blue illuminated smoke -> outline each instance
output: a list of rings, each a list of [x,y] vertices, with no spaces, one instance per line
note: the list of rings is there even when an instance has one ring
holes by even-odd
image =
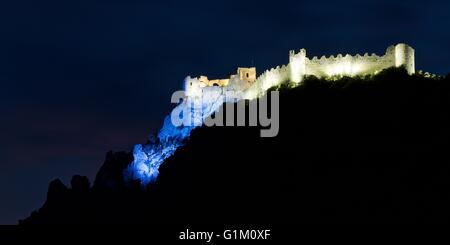
[[[164,161],[166,159],[174,154],[176,150],[186,142],[189,137],[192,130],[198,126],[201,125],[205,118],[216,112],[225,101],[225,97],[220,94],[205,97],[201,103],[201,107],[194,106],[194,100],[190,98],[184,100],[173,109],[179,111],[184,110],[190,112],[190,115],[195,122],[200,122],[200,124],[184,126],[174,126],[171,120],[171,114],[165,117],[163,126],[158,133],[156,137],[150,137],[149,142],[143,145],[139,144],[134,147],[133,153],[134,159],[133,161],[124,172],[124,176],[126,181],[138,180],[144,186],[155,181],[159,173],[159,168]]]

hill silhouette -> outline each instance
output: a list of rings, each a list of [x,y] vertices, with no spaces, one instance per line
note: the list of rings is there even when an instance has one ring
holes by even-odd
[[[448,223],[450,218],[450,158],[448,151],[450,144],[450,78],[427,78],[421,75],[408,76],[404,69],[392,68],[373,76],[352,78],[344,77],[334,81],[327,81],[309,76],[300,87],[291,88],[287,85],[277,88],[280,92],[280,134],[273,138],[260,138],[258,127],[202,127],[194,130],[188,142],[162,165],[157,181],[143,190],[138,183],[124,183],[122,172],[132,160],[132,155],[126,152],[108,153],[92,187],[86,177],[74,176],[69,189],[57,179],[50,183],[46,203],[19,224],[98,223],[285,223]]]

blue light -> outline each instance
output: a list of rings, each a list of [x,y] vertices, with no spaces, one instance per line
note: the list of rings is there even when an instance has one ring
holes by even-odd
[[[170,113],[169,115],[165,117],[163,126],[160,130],[156,139],[151,139],[148,143],[143,145],[139,144],[134,147],[133,153],[134,159],[133,161],[124,172],[125,181],[139,180],[143,186],[145,186],[155,181],[159,173],[159,168],[166,159],[174,154],[176,150],[186,142],[189,137],[192,130],[198,126],[181,126],[177,127],[172,124]],[[225,97],[219,94],[205,98],[204,98],[201,104],[201,109],[194,106],[194,101],[189,98],[184,100],[173,109],[175,110],[186,109],[190,111],[193,121],[203,123],[204,119],[208,117],[220,108],[220,106],[224,103]]]

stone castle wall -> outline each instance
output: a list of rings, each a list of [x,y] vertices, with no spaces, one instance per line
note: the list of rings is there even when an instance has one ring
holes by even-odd
[[[363,55],[358,54],[355,56],[338,54],[337,56],[332,56],[328,57],[322,56],[321,58],[315,57],[310,59],[306,56],[306,52],[303,48],[298,54],[290,50],[290,61],[289,65],[291,70],[291,80],[295,82],[301,82],[304,76],[309,75],[313,75],[318,77],[351,76],[373,74],[387,68],[405,66],[409,74],[415,73],[414,54],[414,50],[409,46],[405,44],[396,44],[398,45],[388,47],[385,54],[382,57],[375,54],[368,55],[367,53]]]
[[[309,59],[306,55],[306,50],[302,49],[297,54],[293,51],[289,51],[289,64],[267,70],[257,77],[255,82],[250,83],[246,82],[239,76],[232,76],[228,85],[222,88],[223,93],[232,92],[240,96],[245,99],[253,99],[262,95],[265,91],[271,87],[279,85],[284,82],[293,81],[291,82],[299,83],[303,80],[305,76],[312,75],[322,78],[326,77],[343,76],[353,76],[373,74],[390,67],[397,67],[404,66],[410,75],[415,73],[415,64],[414,49],[407,45],[401,43],[387,48],[386,52],[382,57],[375,54],[368,54],[352,56],[348,54],[344,56],[340,54],[328,57],[322,56],[321,58],[315,57]],[[199,86],[201,91],[192,92],[187,94],[203,93],[203,89],[207,92],[206,86],[204,89],[201,84],[189,85],[193,80],[196,84],[195,78],[186,83],[186,91],[191,90],[195,90]],[[256,76],[256,70],[252,70],[252,76]]]

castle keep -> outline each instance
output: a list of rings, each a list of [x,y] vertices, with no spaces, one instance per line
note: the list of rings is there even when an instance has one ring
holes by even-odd
[[[256,78],[256,67],[246,68],[238,68],[237,73],[228,79],[208,80],[207,76],[200,76],[200,78],[193,78],[187,77],[185,81],[185,89],[188,97],[194,97],[215,96],[227,93],[228,97],[231,94],[239,99],[253,99],[259,96],[271,87],[276,86],[284,82],[291,81],[299,84],[305,76],[312,75],[322,78],[331,78],[337,76],[353,76],[375,74],[380,71],[387,68],[404,66],[409,74],[415,73],[415,64],[414,49],[406,44],[402,43],[388,47],[384,55],[380,56],[374,54],[354,55],[356,56],[338,54],[337,56],[308,58],[306,55],[306,50],[302,49],[296,54],[293,50],[289,51],[289,64],[267,70]]]

